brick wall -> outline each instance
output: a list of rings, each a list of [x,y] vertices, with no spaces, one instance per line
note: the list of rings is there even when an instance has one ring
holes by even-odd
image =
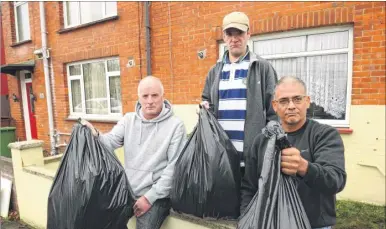
[[[47,26],[48,31],[56,31],[49,35],[48,43],[52,50],[55,85],[54,89],[56,93],[53,99],[55,100],[55,112],[56,128],[63,132],[71,132],[71,128],[74,121],[63,121],[69,116],[68,92],[67,81],[66,64],[77,61],[116,56],[120,56],[120,62],[123,108],[124,111],[132,110],[136,100],[136,86],[140,80],[139,53],[139,49],[138,34],[139,36],[138,14],[142,4],[135,2],[118,2],[118,14],[119,18],[116,20],[108,21],[85,28],[64,33],[57,33],[63,24],[60,18],[61,3],[54,2],[46,5],[47,14],[54,16]],[[111,123],[95,122],[96,127],[104,131],[110,129],[112,125]],[[136,64],[133,68],[126,68],[127,61],[130,57],[134,57]],[[142,49],[143,58],[147,55]],[[146,69],[145,62],[142,61],[145,70]],[[45,80],[42,76],[42,84]],[[143,34],[141,40],[145,39]],[[144,40],[142,45],[144,50]],[[142,73],[146,74],[144,69]],[[142,27],[142,34],[144,32]]]
[[[235,11],[242,11],[249,15],[252,35],[266,34],[267,33],[334,25],[349,24],[354,24],[354,53],[352,105],[385,105],[385,97],[385,2],[236,2],[174,2],[170,3],[156,2],[152,6],[153,52],[153,74],[162,76],[168,91],[174,90],[172,95],[174,103],[193,103],[198,99],[204,84],[205,75],[210,67],[215,63],[218,53],[216,40],[221,40],[221,29],[222,18],[225,14]],[[199,49],[208,49],[208,57],[202,61],[198,59],[196,54]],[[169,55],[172,51],[173,79],[171,76]],[[173,48],[169,48],[169,25],[171,29],[171,33]],[[169,7],[171,18],[170,22],[168,17]]]
[[[15,18],[14,17],[13,2],[2,2],[2,21],[3,31],[2,35],[4,40],[5,56],[5,63],[17,63],[32,59],[33,57],[32,53],[34,45],[32,42],[26,43],[20,46],[14,47],[10,46],[16,43],[16,35],[14,22]],[[21,100],[21,93],[20,86],[19,82],[15,76],[8,75],[8,79],[9,99],[11,115],[15,121],[16,131],[16,139],[25,140],[26,138],[25,130],[24,125],[24,119],[22,109],[22,104],[19,102],[13,102],[12,95],[14,94]],[[30,15],[34,15],[34,13],[39,12],[33,4],[30,3],[29,12]],[[32,29],[32,17],[30,22],[31,26],[31,38],[34,42],[36,38],[34,31],[37,29]]]
[[[8,76],[8,80],[9,96],[10,94],[9,101],[11,115],[14,121],[14,123],[13,123],[16,128],[16,133],[15,131],[16,139],[19,140],[25,140],[26,138],[25,128],[24,123],[24,117],[22,109],[21,104],[20,102],[14,102],[12,99],[12,93],[13,95],[14,93],[21,102],[21,94],[19,81],[14,77]]]
[[[150,8],[151,25],[152,65],[153,75],[160,77],[163,81],[167,98],[174,104],[187,104],[198,103],[208,70],[218,59],[218,43],[222,36],[221,25],[223,16],[233,11],[243,11],[250,17],[251,33],[255,35],[298,29],[314,28],[324,26],[350,24],[354,25],[354,63],[353,68],[352,105],[385,105],[385,2],[169,2],[152,2]],[[71,62],[96,58],[119,56],[120,62],[123,108],[124,112],[132,111],[137,98],[136,91],[137,83],[146,73],[146,59],[144,9],[143,3],[133,2],[118,2],[118,19],[63,33],[58,33],[63,27],[62,2],[46,2],[45,6],[47,19],[48,43],[53,64],[54,92],[54,115],[56,128],[63,132],[71,132],[73,121],[66,120],[69,114],[67,79],[65,65]],[[12,42],[12,33],[5,33],[6,63],[15,63],[35,58],[32,54],[33,50],[41,47],[41,40],[38,2],[29,2],[30,21],[32,42],[15,47],[9,47]],[[48,144],[48,121],[46,99],[38,99],[36,103],[38,134],[39,138]],[[36,94],[45,93],[44,78],[42,61],[37,59],[33,82],[33,89]],[[12,3],[2,2],[2,16],[4,29],[12,30]],[[12,116],[17,120],[18,136],[25,137],[20,104],[11,102]],[[15,78],[8,76],[10,92],[20,95],[20,86]],[[96,127],[104,131],[111,129],[112,123],[95,122]],[[205,59],[199,60],[196,53],[201,50],[206,50],[207,55]],[[131,68],[125,67],[129,58],[134,58],[136,65]]]

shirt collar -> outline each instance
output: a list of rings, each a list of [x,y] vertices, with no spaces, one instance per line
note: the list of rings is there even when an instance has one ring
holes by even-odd
[[[247,50],[244,56],[240,57],[235,63],[241,63],[243,61],[249,61],[250,59],[250,55],[249,46],[247,46]],[[228,50],[224,53],[223,57],[223,61],[221,61],[225,64],[229,64],[231,63],[229,57],[229,50]]]

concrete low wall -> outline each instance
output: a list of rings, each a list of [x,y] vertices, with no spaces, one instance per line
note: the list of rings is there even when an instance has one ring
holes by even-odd
[[[31,141],[21,142],[11,144],[12,150],[13,166],[17,196],[18,196],[19,212],[21,220],[36,228],[42,229],[46,228],[47,218],[47,209],[49,193],[58,167],[60,163],[61,155],[47,158],[43,158],[42,145],[44,141],[35,140]],[[208,229],[212,228],[223,229],[235,228],[235,222],[216,220],[206,220],[190,216],[182,215],[172,212],[171,215],[163,222],[162,229]],[[128,229],[135,229],[135,225],[136,221],[133,217],[128,224]],[[123,159],[123,151],[121,149],[116,152],[118,158]]]
[[[43,170],[44,161],[42,151],[42,147],[43,141],[36,140],[26,144],[11,143],[12,149],[12,158],[14,175],[16,190],[18,198],[18,202],[20,218],[33,226],[40,228],[44,227],[46,220],[47,204],[48,194],[52,183],[52,179],[49,179],[49,171],[41,171],[41,175],[34,174],[34,169]]]

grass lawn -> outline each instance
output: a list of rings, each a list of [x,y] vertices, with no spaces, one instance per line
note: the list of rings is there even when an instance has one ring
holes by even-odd
[[[385,229],[385,206],[380,206],[351,201],[339,200],[337,203],[337,224],[333,229]]]

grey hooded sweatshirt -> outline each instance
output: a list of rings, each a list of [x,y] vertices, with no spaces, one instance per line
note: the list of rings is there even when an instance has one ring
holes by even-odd
[[[175,164],[184,146],[186,139],[186,134],[185,127],[182,121],[173,115],[171,104],[165,99],[162,110],[158,117],[147,121],[143,116],[141,109],[141,105],[137,103],[135,112],[126,113],[124,117],[116,124],[110,132],[99,136],[102,143],[109,149],[114,150],[122,146],[124,147],[124,154],[125,170],[132,189],[137,198],[144,195],[152,205],[158,199],[168,197],[171,187]]]

